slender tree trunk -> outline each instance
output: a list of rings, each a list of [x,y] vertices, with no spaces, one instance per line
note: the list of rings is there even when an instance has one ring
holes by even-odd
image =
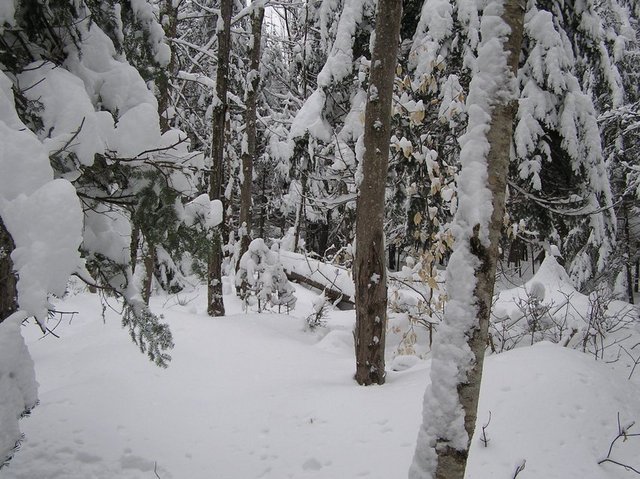
[[[143,286],[142,295],[144,303],[148,305],[151,296],[156,260],[156,249],[154,245],[150,243],[147,243],[147,250],[144,257],[145,277]]]
[[[1,217],[0,219],[0,323],[7,318],[17,310],[17,279],[13,269],[13,263],[11,258],[11,254],[16,247],[11,236],[5,227]]]
[[[308,166],[308,162],[303,162],[303,164],[307,166],[302,166],[301,177],[301,186],[300,201],[296,215],[296,221],[294,227],[294,242],[293,251],[297,253],[299,245],[302,230],[306,222],[306,207],[305,200],[307,193],[307,174],[305,170]]]
[[[305,221],[305,213],[306,209],[305,200],[307,192],[307,170],[310,169],[310,162],[303,159],[300,166],[301,196],[296,216],[294,228],[294,240],[293,251],[297,252],[301,234]],[[307,99],[308,82],[307,51],[307,41],[309,25],[308,17],[309,12],[308,1],[305,1],[305,13],[304,30],[302,52],[302,95],[303,99]],[[304,140],[306,149],[308,149],[308,133]]]
[[[260,209],[259,230],[259,237],[264,238],[265,232],[265,225],[267,213],[267,204],[268,202],[266,194],[266,180],[267,176],[266,169],[263,169],[263,173],[261,179],[261,195],[260,199],[261,205]]]
[[[629,228],[629,206],[626,198],[623,197],[622,202],[622,216],[624,223],[624,254],[625,256],[624,267],[627,279],[627,298],[630,304],[635,304],[633,296],[633,278],[631,262],[631,232]]]
[[[383,224],[384,220],[384,200],[388,163],[392,95],[396,66],[402,4],[402,0],[379,0],[376,17],[376,38],[372,54],[370,84],[366,108],[364,134],[363,177],[357,202],[356,217],[356,254],[354,262],[356,307],[356,328],[354,333],[356,360],[356,381],[362,385],[381,384],[385,383],[385,363],[384,356],[386,329],[387,289]]]
[[[467,447],[463,450],[458,450],[448,445],[448,438],[439,439],[436,448],[438,459],[436,474],[436,479],[463,479],[465,471],[470,442],[475,428],[485,350],[487,345],[489,320],[494,288],[498,248],[504,218],[506,183],[510,154],[513,125],[518,104],[514,101],[507,102],[497,101],[492,110],[490,127],[487,137],[490,148],[487,158],[488,188],[491,194],[493,209],[489,225],[489,243],[486,247],[478,236],[480,225],[476,226],[470,239],[469,250],[478,260],[479,266],[475,269],[476,285],[474,293],[478,324],[467,342],[474,357],[473,366],[467,373],[466,381],[460,384],[457,389],[460,403],[464,411],[464,426],[468,435]],[[508,53],[508,66],[512,74],[516,76],[521,47],[524,21],[524,3],[520,0],[505,0],[502,18],[512,30],[503,47]],[[459,281],[467,281],[461,277]]]
[[[132,273],[135,273],[137,265],[138,255],[138,251],[140,236],[140,228],[134,224],[132,227],[131,239],[130,244],[130,261],[131,265]]]
[[[246,150],[242,154],[242,165],[243,179],[241,188],[240,221],[242,235],[240,239],[241,243],[240,258],[247,251],[251,239],[252,221],[252,200],[253,166],[256,155],[257,109],[257,100],[260,81],[260,69],[262,26],[264,15],[264,5],[262,0],[254,0],[254,6],[251,15],[252,37],[252,43],[250,51],[250,69],[247,81],[247,89],[245,97],[245,122]]]
[[[159,93],[158,104],[158,110],[160,117],[160,128],[163,133],[170,129],[168,109],[170,105],[170,77],[175,70],[175,56],[173,43],[170,41],[176,38],[177,32],[177,24],[178,10],[173,4],[173,0],[164,0],[161,5],[161,22],[166,36],[169,41],[169,46],[171,50],[171,58],[167,68],[162,71],[157,81]]]
[[[210,188],[209,195],[212,200],[217,199],[225,203],[223,183],[224,163],[225,129],[227,106],[228,74],[229,70],[230,42],[232,7],[232,0],[221,0],[221,10],[222,29],[218,30],[218,62],[216,76],[216,92],[217,98],[213,109],[212,118],[213,137],[212,146],[212,166],[210,178]],[[208,276],[208,315],[213,316],[224,316],[225,312],[223,299],[222,278],[222,262],[223,258],[222,249],[223,240],[221,224],[214,233],[209,255]]]
[[[156,79],[156,83],[158,90],[158,110],[160,127],[161,133],[165,133],[170,130],[170,124],[168,110],[170,103],[170,77],[175,69],[175,55],[173,49],[173,43],[168,43],[171,50],[171,58],[166,68],[161,70]],[[143,261],[145,269],[143,274],[145,274],[142,287],[142,299],[148,306],[151,295],[157,255],[156,244],[148,240],[148,237],[143,230],[143,239],[147,246],[144,254]],[[161,5],[161,18],[164,31],[167,38],[172,39],[176,37],[177,29],[177,8],[174,7],[172,0],[164,0]],[[140,234],[140,229],[135,225],[132,234],[132,248],[135,240],[135,248],[137,248]],[[132,249],[132,271],[135,271],[135,256],[138,253]]]

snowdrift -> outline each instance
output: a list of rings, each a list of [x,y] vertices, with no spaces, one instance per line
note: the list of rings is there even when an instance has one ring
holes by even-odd
[[[102,323],[100,303],[95,295],[81,294],[64,300],[59,309],[79,311],[71,323],[64,322],[55,330],[63,339],[49,337],[41,341],[34,327],[25,330],[39,380],[41,405],[20,424],[27,437],[20,452],[0,474],[1,479],[61,478],[70,479],[146,479],[154,476],[154,467],[162,479],[312,478],[316,479],[405,477],[412,457],[421,416],[421,401],[429,376],[429,360],[402,361],[402,368],[392,368],[396,344],[388,344],[388,383],[381,387],[361,388],[353,382],[353,311],[331,311],[326,334],[304,332],[304,315],[311,311],[314,293],[298,286],[296,315],[242,314],[242,302],[233,296],[225,296],[229,317],[212,320],[206,316],[205,291],[195,292],[189,301],[173,302],[168,298],[154,298],[152,305],[170,323],[176,340],[173,362],[167,370],[157,369],[132,347],[114,312],[107,311],[107,323]],[[517,477],[572,479],[629,478],[629,472],[614,464],[598,465],[617,433],[617,414],[623,424],[640,420],[639,388],[617,364],[608,365],[582,353],[547,342],[488,357],[477,424],[479,434],[491,411],[485,448],[478,434],[474,437],[467,478],[513,477],[515,468],[526,459],[525,470]],[[640,437],[616,442],[611,458],[638,468]]]

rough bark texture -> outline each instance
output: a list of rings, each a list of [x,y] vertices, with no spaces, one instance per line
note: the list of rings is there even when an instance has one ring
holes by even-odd
[[[229,65],[231,20],[232,12],[232,0],[222,0],[220,9],[223,26],[222,30],[218,31],[218,62],[216,76],[216,93],[217,97],[212,114],[213,139],[212,144],[212,166],[210,178],[210,188],[209,195],[211,199],[218,199],[224,203],[223,174],[224,168],[224,137],[227,106],[228,75]],[[208,276],[208,315],[213,316],[224,316],[225,312],[222,287],[222,261],[223,257],[221,228],[217,227],[214,234],[209,255]]]
[[[251,239],[252,219],[252,199],[253,165],[256,152],[257,97],[261,79],[259,75],[261,52],[262,26],[264,15],[264,6],[258,0],[251,15],[252,36],[253,42],[250,51],[250,70],[245,100],[245,129],[247,149],[242,155],[242,165],[243,179],[241,189],[240,218],[240,224],[246,226],[246,232],[241,239],[241,248],[239,258],[246,252]]]
[[[16,291],[17,279],[13,269],[13,263],[11,257],[11,252],[15,249],[15,245],[11,236],[5,227],[1,217],[0,220],[0,323],[3,321],[17,310],[17,289]]]
[[[490,147],[487,159],[488,179],[488,187],[492,195],[493,210],[489,226],[489,247],[483,246],[477,236],[477,229],[473,230],[475,234],[471,239],[470,250],[480,261],[480,266],[476,271],[476,285],[475,294],[479,326],[469,340],[469,345],[475,357],[474,366],[467,376],[467,382],[458,387],[459,400],[465,412],[465,428],[471,441],[475,428],[485,352],[488,336],[488,329],[494,286],[498,249],[505,209],[506,185],[514,120],[517,109],[517,102],[497,103],[493,108],[490,128],[487,137]],[[502,19],[510,26],[511,32],[504,47],[509,53],[508,65],[513,75],[517,74],[518,64],[522,41],[525,6],[523,0],[505,0]],[[449,447],[438,448],[438,456],[437,479],[464,479],[465,470],[470,442],[465,451],[457,451]]]
[[[356,328],[354,334],[356,358],[356,380],[360,385],[381,384],[385,383],[385,365],[384,356],[386,325],[387,289],[383,224],[384,216],[384,197],[388,166],[391,105],[396,66],[402,5],[402,0],[379,0],[376,18],[376,39],[372,55],[370,84],[365,115],[363,169],[363,177],[357,204],[356,227],[356,253],[354,266],[356,299]]]

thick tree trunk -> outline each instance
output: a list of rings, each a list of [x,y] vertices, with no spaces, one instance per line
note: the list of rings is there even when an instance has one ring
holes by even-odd
[[[402,0],[379,0],[376,17],[375,43],[372,54],[370,84],[365,115],[363,169],[363,177],[357,202],[356,229],[356,253],[354,266],[356,299],[356,328],[354,333],[356,360],[356,381],[362,385],[381,384],[385,383],[385,362],[384,357],[386,330],[387,288],[383,224],[384,220],[384,198],[388,166],[391,106],[396,66],[402,4]]]
[[[478,238],[478,228],[474,229],[475,234],[470,241],[470,252],[478,258],[480,265],[476,270],[476,286],[474,294],[477,310],[478,326],[467,342],[475,358],[472,369],[468,372],[466,382],[459,385],[458,390],[459,399],[465,414],[464,424],[470,442],[475,429],[485,350],[487,345],[489,320],[494,288],[498,249],[505,209],[506,184],[514,119],[517,109],[517,103],[513,101],[508,103],[500,102],[493,107],[490,127],[487,137],[490,147],[487,158],[488,186],[492,196],[493,210],[489,226],[489,246],[485,247]],[[516,76],[522,40],[524,19],[524,3],[520,0],[505,0],[502,17],[512,30],[504,46],[508,54],[508,65],[512,74]],[[469,447],[463,451],[456,450],[444,444],[437,447],[438,461],[436,479],[460,479],[464,477]]]
[[[17,310],[17,279],[13,269],[13,263],[11,258],[11,254],[16,247],[11,236],[5,227],[1,217],[0,219],[0,323],[7,318]]]
[[[232,9],[232,0],[221,0],[221,10],[222,29],[218,31],[218,62],[216,76],[216,91],[217,99],[213,109],[212,118],[213,137],[212,144],[212,166],[210,178],[210,188],[209,195],[212,200],[217,199],[225,203],[223,183],[225,132],[225,124],[227,108],[228,75],[229,67],[230,43],[230,36]],[[223,299],[222,278],[222,262],[223,258],[222,249],[223,240],[220,225],[214,233],[209,255],[208,274],[208,315],[213,316],[224,316],[225,312]]]
[[[264,5],[261,0],[255,0],[253,10],[251,14],[252,38],[252,43],[250,51],[250,70],[247,81],[247,89],[245,97],[245,122],[246,150],[242,154],[242,165],[243,179],[241,188],[240,223],[243,233],[240,239],[241,243],[240,258],[247,251],[251,239],[252,221],[252,200],[253,164],[256,156],[257,104],[258,91],[260,83],[260,69],[262,26],[264,15]]]

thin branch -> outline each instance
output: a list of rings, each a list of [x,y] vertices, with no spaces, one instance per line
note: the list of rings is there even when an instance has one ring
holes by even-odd
[[[635,421],[630,423],[623,427],[620,421],[620,414],[618,411],[617,416],[618,435],[611,441],[608,452],[606,457],[598,462],[599,465],[607,462],[618,465],[625,468],[626,470],[630,470],[640,475],[640,470],[636,469],[633,467],[615,460],[610,457],[613,451],[614,446],[617,441],[621,438],[625,441],[630,437],[640,437],[640,433],[636,433],[630,434],[628,431],[635,425]]]
[[[519,474],[521,472],[525,469],[526,464],[526,460],[523,460],[516,468],[514,472],[513,479],[515,479]]]
[[[488,447],[488,442],[489,444],[490,440],[486,435],[486,429],[489,425],[492,417],[491,411],[489,411],[489,417],[487,422],[482,427],[482,434],[480,439],[482,443],[483,443],[485,447]]]
[[[625,468],[626,470],[630,470],[638,474],[640,474],[640,470],[636,469],[633,467],[619,462],[609,458],[605,458],[598,462],[598,464],[602,464],[606,462],[612,463],[620,466]]]

